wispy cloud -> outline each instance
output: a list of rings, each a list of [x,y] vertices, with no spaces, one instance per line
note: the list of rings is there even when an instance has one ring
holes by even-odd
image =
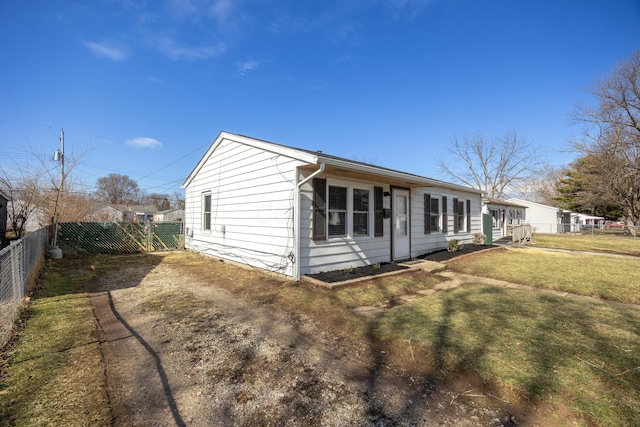
[[[214,44],[202,46],[192,46],[182,45],[170,38],[165,36],[161,36],[157,37],[153,37],[151,41],[152,46],[171,59],[178,60],[197,60],[217,57],[225,53],[226,47],[223,43],[219,42]]]
[[[130,139],[125,142],[125,144],[133,147],[141,149],[148,148],[154,149],[159,148],[163,145],[161,142],[153,138],[145,137],[138,137],[136,138]]]
[[[116,61],[121,61],[125,60],[128,56],[128,52],[126,48],[116,46],[108,42],[102,42],[102,43],[87,41],[82,41],[83,45],[98,57],[102,57]]]
[[[253,59],[249,59],[242,62],[237,63],[240,75],[244,77],[248,72],[258,68],[262,65],[261,62]]]

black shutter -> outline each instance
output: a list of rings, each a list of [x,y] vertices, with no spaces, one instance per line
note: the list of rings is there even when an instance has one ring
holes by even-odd
[[[442,232],[446,234],[448,230],[448,215],[447,198],[446,196],[442,196]]]
[[[318,178],[313,178],[313,216],[312,221],[313,231],[313,240],[326,240],[327,236],[326,229],[326,179]]]
[[[466,230],[467,232],[471,232],[471,215],[470,200],[466,200],[467,205],[466,206],[466,225],[467,229]]]
[[[431,226],[430,215],[431,198],[430,194],[425,193],[424,196],[424,234],[429,234],[431,233],[431,229],[430,224]]]
[[[453,207],[454,227],[454,233],[458,233],[459,229],[459,223],[458,218],[460,213],[458,211],[458,200],[457,198],[453,198]]]
[[[374,187],[374,236],[379,237],[383,236],[383,230],[384,226],[383,219],[383,187]]]

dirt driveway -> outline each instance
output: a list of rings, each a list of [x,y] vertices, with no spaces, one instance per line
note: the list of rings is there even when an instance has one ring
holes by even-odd
[[[224,289],[220,284],[233,279],[237,267],[214,270],[212,261],[195,263],[192,255],[177,252],[158,255],[141,255],[139,263],[118,267],[101,277],[91,298],[101,337],[110,406],[115,426],[274,426],[278,425],[375,426],[487,426],[516,424],[505,411],[483,407],[453,391],[438,388],[424,376],[412,376],[400,366],[386,363],[375,345],[367,342],[350,342],[346,337],[327,332],[310,316],[289,313],[243,298]],[[276,280],[262,274],[259,280]]]

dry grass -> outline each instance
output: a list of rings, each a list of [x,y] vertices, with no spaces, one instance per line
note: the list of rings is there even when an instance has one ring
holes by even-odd
[[[406,348],[388,347],[398,343],[408,343],[414,347],[403,363],[417,372],[434,374],[444,380],[464,373],[481,376],[488,388],[475,390],[475,394],[494,393],[519,408],[548,405],[541,424],[570,423],[575,419],[581,424],[606,425],[640,425],[640,310],[615,307],[606,304],[558,297],[545,293],[477,285],[467,285],[393,308],[372,321],[352,314],[350,308],[359,305],[376,305],[401,295],[432,287],[441,279],[422,273],[390,277],[335,291],[290,281],[187,252],[179,252],[163,257],[163,262],[177,264],[184,272],[185,279],[194,274],[249,300],[302,317],[312,318],[322,329],[351,341],[358,341],[398,352],[407,352]],[[32,306],[29,320],[15,347],[0,388],[0,425],[110,425],[110,416],[105,401],[103,368],[94,334],[93,318],[86,292],[95,275],[124,263],[149,262],[145,257],[99,257],[91,259],[97,269],[89,271],[86,260],[75,263],[68,260],[54,264],[44,277],[45,290]],[[549,254],[527,251],[492,251],[474,255],[451,263],[452,268],[522,283],[537,284],[625,301],[637,299],[640,265],[634,261],[561,254]],[[181,298],[168,295],[157,300],[154,309],[163,310],[163,305]],[[557,420],[557,408],[569,407],[569,415]],[[506,270],[511,276],[497,276]]]
[[[467,285],[452,291],[439,293],[432,297],[393,309],[380,319],[377,332],[384,339],[403,339],[426,349],[432,362],[441,372],[454,373],[462,370],[476,372],[489,383],[495,384],[503,399],[517,405],[563,402],[584,422],[607,426],[640,425],[640,335],[640,310],[615,308],[604,304],[572,300],[547,294],[479,285]]]
[[[84,426],[109,426],[111,419],[106,399],[104,376],[100,350],[95,335],[95,328],[91,306],[85,290],[85,284],[93,278],[93,273],[84,266],[67,263],[50,265],[43,277],[42,283],[44,290],[25,313],[29,318],[19,336],[19,340],[10,353],[9,363],[4,370],[4,377],[0,386],[0,425],[34,426],[49,425]]]

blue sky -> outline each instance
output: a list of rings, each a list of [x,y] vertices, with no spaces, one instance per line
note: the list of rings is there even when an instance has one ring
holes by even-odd
[[[575,105],[592,101],[586,90],[640,47],[640,1],[636,0],[351,0],[300,1],[232,0],[171,0],[21,1],[0,0],[0,167],[26,161],[33,153],[50,157],[59,145],[60,128],[64,128],[67,157],[84,152],[74,173],[85,191],[93,191],[97,179],[110,173],[127,174],[148,192],[175,192],[221,130],[225,130],[296,147],[310,149],[434,178],[447,179],[437,168],[438,159],[446,157],[446,145],[453,136],[479,131],[488,137],[511,129],[541,147],[552,165],[565,165],[574,158],[566,143],[580,131],[568,119]]]

